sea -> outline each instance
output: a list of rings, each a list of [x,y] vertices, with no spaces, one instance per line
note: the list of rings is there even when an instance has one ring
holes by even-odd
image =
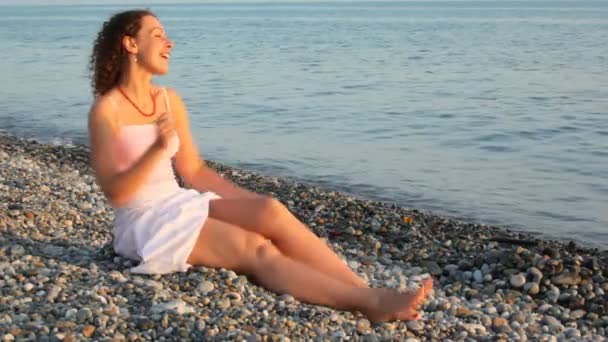
[[[146,6],[157,14],[174,42],[170,74],[154,79],[156,83],[173,87],[180,93],[188,107],[193,134],[203,157],[272,176],[285,177],[371,199],[534,234],[543,238],[572,241],[594,248],[608,249],[608,1],[591,0],[465,1],[331,1],[163,3]],[[88,144],[86,116],[92,100],[88,67],[92,44],[103,22],[116,12],[137,7],[102,3],[81,5],[0,5],[0,132],[55,144]]]

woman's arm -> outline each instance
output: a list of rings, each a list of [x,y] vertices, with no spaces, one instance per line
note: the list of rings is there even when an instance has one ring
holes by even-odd
[[[207,166],[203,159],[200,156],[192,136],[186,107],[179,95],[173,89],[167,89],[169,98],[171,102],[172,114],[175,121],[175,125],[180,141],[180,146],[176,156],[176,165],[177,171],[187,184],[200,192],[211,191],[216,193],[224,198],[235,198],[258,197],[260,195],[245,189],[222,177],[215,171]]]
[[[113,118],[113,105],[103,98],[94,104],[89,114],[89,133],[91,149],[91,158],[92,166],[95,172],[96,180],[102,190],[112,205],[119,207],[127,203],[143,183],[146,177],[153,168],[163,158],[164,148],[160,143],[154,143],[135,164],[123,172],[116,172],[116,159],[114,155],[114,136],[116,129]]]
[[[185,181],[191,186],[199,191],[203,191],[207,190],[215,192],[224,198],[251,198],[260,196],[260,195],[245,189],[226,179],[221,176],[214,170],[205,165],[204,161],[201,160],[201,166],[191,179]]]

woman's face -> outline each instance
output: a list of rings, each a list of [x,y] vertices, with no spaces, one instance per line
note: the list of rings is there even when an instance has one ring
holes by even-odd
[[[138,65],[146,69],[151,73],[155,75],[161,75],[166,74],[169,70],[169,66],[170,52],[173,46],[173,42],[169,40],[163,27],[159,20],[153,16],[144,16],[141,20],[141,28],[134,39],[136,49],[135,53]]]

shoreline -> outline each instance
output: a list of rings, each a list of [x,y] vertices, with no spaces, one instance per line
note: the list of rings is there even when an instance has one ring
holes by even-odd
[[[263,164],[239,165],[229,165],[213,159],[205,159],[209,166],[227,172],[233,172],[237,175],[241,173],[261,179],[278,179],[287,184],[314,188],[324,192],[335,192],[354,199],[376,204],[385,205],[413,210],[435,216],[442,217],[452,220],[477,226],[487,226],[502,232],[520,234],[527,239],[535,241],[540,240],[554,244],[573,245],[584,251],[608,252],[608,244],[602,248],[602,242],[589,241],[549,235],[541,230],[529,229],[529,226],[519,225],[515,222],[507,223],[502,223],[497,220],[485,220],[481,218],[458,213],[449,209],[416,207],[412,201],[391,201],[388,197],[376,196],[364,191],[358,192],[346,185],[338,185],[322,182],[318,182],[305,178],[288,175],[284,172],[273,172],[273,168],[265,168]],[[55,140],[43,140],[33,137],[25,137],[18,135],[12,135],[0,129],[0,139],[12,139],[33,144],[42,147],[49,147],[79,150],[78,158],[82,160],[88,160],[88,145],[71,141],[65,143]],[[229,176],[233,181],[242,182],[241,185],[247,186],[247,181],[238,176]]]
[[[173,339],[234,339],[327,338],[333,340],[347,337],[440,340],[546,339],[605,340],[608,328],[608,251],[558,241],[544,240],[538,236],[506,228],[466,222],[388,203],[363,199],[289,179],[264,176],[209,161],[209,165],[234,181],[254,191],[271,194],[282,202],[318,235],[327,239],[338,253],[347,259],[350,266],[375,286],[408,287],[418,282],[423,274],[430,273],[439,283],[433,300],[426,305],[422,321],[372,325],[360,316],[300,303],[289,296],[276,296],[229,271],[196,267],[185,273],[149,277],[130,274],[127,268],[132,262],[114,254],[111,245],[111,209],[96,186],[88,165],[88,148],[79,145],[72,147],[41,144],[0,133],[0,242],[1,298],[0,309],[18,309],[20,314],[0,314],[0,335],[5,340],[20,337],[81,340],[89,337],[99,340],[108,338]]]

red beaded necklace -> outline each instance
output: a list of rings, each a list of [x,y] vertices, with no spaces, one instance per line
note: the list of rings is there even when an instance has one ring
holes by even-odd
[[[149,117],[154,115],[156,110],[156,105],[155,96],[152,95],[152,92],[150,92],[150,96],[152,100],[153,105],[152,112],[148,114],[142,111],[129,97],[122,89],[119,85],[118,89],[123,96],[140,112],[143,116]]]

